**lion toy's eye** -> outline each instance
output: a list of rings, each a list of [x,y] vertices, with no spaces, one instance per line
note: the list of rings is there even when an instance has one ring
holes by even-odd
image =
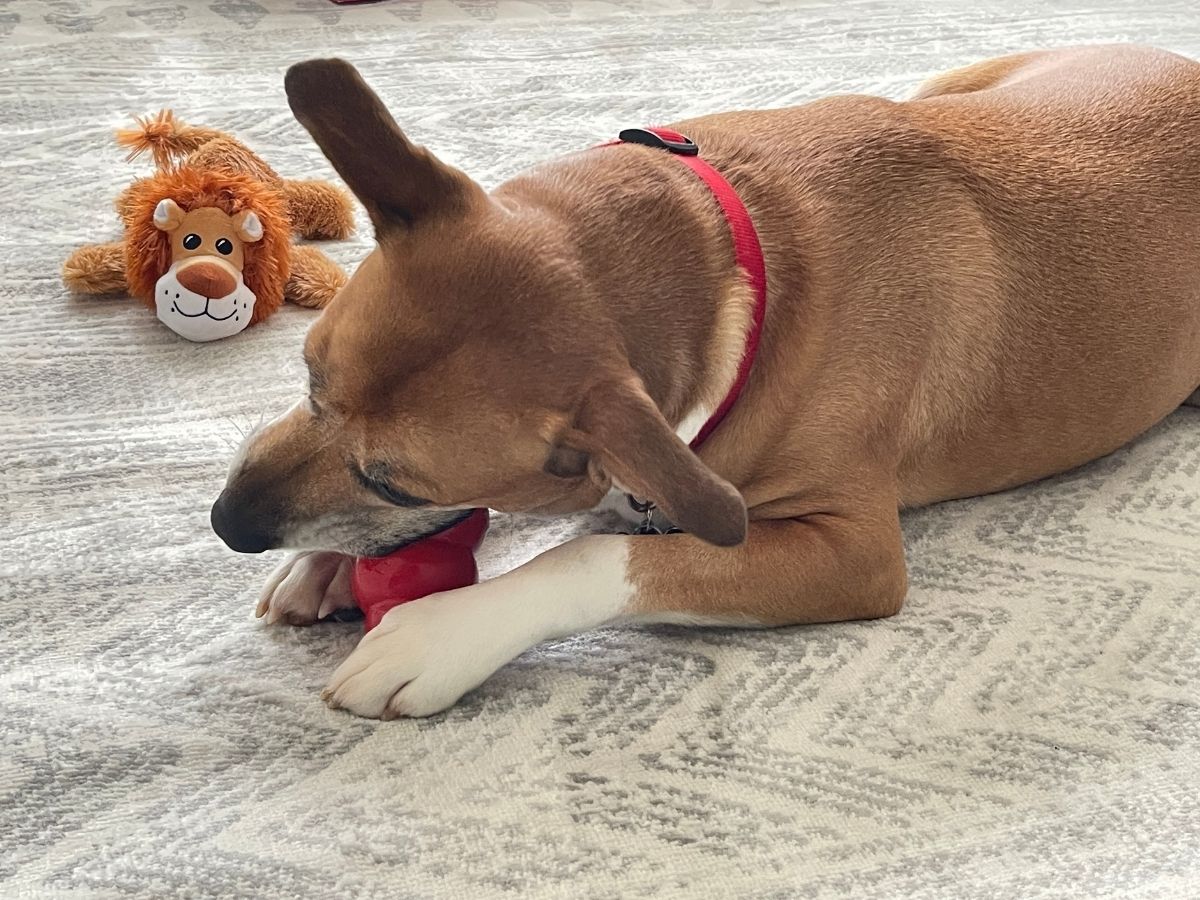
[[[194,250],[200,246],[202,242],[202,238],[198,234],[190,233],[184,237],[182,244],[185,249],[190,250]]]
[[[215,247],[218,252],[223,255],[229,255],[233,250],[233,243],[227,238],[220,238],[215,242]]]

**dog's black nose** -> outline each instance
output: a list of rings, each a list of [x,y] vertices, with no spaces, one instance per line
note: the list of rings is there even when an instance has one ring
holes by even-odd
[[[211,525],[215,533],[234,551],[244,553],[261,553],[271,548],[272,541],[270,536],[262,529],[256,526],[251,517],[239,514],[230,500],[229,491],[224,489],[212,506],[210,517]]]

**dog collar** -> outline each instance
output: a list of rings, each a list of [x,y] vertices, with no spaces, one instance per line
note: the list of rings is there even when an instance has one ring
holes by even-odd
[[[712,192],[722,211],[733,241],[736,265],[744,272],[753,291],[755,300],[750,327],[734,381],[727,394],[690,443],[691,450],[696,451],[721,423],[738,399],[747,381],[759,347],[766,310],[767,290],[765,262],[760,242],[751,217],[736,191],[719,171],[700,157],[698,144],[681,134],[667,128],[623,129],[614,143],[633,143],[669,151],[698,175]],[[655,503],[628,496],[630,507],[644,517],[634,534],[656,534],[663,533],[653,523]],[[667,533],[678,532],[678,528],[670,528]]]
[[[669,151],[698,175],[712,192],[722,211],[733,241],[736,265],[745,273],[754,294],[755,302],[750,326],[734,382],[725,397],[689,444],[696,451],[721,423],[738,399],[747,381],[758,350],[766,311],[767,289],[765,262],[760,242],[751,217],[736,191],[719,171],[700,157],[699,148],[692,140],[670,129],[657,128],[627,129],[620,132],[616,143],[633,143]]]

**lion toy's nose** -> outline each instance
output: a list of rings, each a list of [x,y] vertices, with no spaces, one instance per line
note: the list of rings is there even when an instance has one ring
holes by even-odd
[[[177,281],[189,291],[207,298],[222,298],[233,292],[236,286],[236,281],[233,275],[221,265],[211,262],[198,262],[179,267],[177,274]]]

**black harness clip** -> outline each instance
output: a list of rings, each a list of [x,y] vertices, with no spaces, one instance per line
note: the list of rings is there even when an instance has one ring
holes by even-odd
[[[632,128],[620,131],[618,137],[621,142],[640,144],[660,149],[665,149],[673,153],[686,156],[696,156],[699,152],[698,145],[686,136],[679,142],[667,140],[650,130],[638,128]]]

